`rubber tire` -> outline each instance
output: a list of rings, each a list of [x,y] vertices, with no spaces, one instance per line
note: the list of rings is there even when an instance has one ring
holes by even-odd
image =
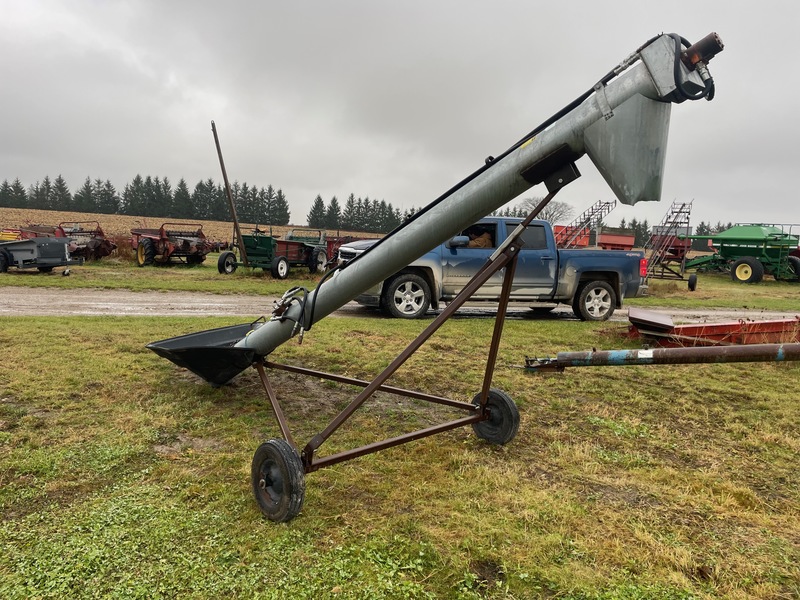
[[[275,258],[271,265],[271,273],[274,278],[279,279],[285,279],[288,277],[289,269],[289,264],[287,258],[282,256]]]
[[[736,261],[731,268],[731,277],[734,282],[755,284],[762,281],[764,273],[764,267],[755,257],[743,257]]]
[[[790,255],[787,258],[790,267],[794,273],[796,280],[800,280],[800,257]]]
[[[496,445],[503,445],[511,441],[517,434],[520,422],[520,414],[513,400],[504,391],[494,388],[490,388],[488,395],[486,408],[489,412],[489,419],[471,425],[474,432],[479,438]],[[480,405],[481,394],[479,393],[472,399],[472,404],[476,406]]]
[[[696,290],[697,286],[697,275],[693,274],[689,276],[688,281],[688,290],[692,292]]]
[[[573,311],[576,316],[583,321],[605,321],[609,319],[615,311],[616,305],[616,294],[611,286],[608,282],[599,280],[594,280],[581,285],[578,290],[573,302]]]
[[[202,254],[191,254],[186,257],[186,263],[189,265],[198,265],[203,263],[206,259],[206,255]]]
[[[233,251],[225,251],[220,254],[218,261],[218,272],[221,274],[231,274],[235,272],[237,268],[236,257]]]
[[[431,297],[430,287],[425,279],[418,275],[411,273],[403,273],[390,280],[383,291],[382,306],[385,313],[389,316],[396,318],[414,319],[423,317],[430,307]]]
[[[325,251],[320,248],[317,248],[312,251],[309,264],[309,270],[311,274],[317,274],[322,273],[325,271],[328,260]]]
[[[0,252],[0,273],[7,273],[10,261],[5,252]]]
[[[251,482],[254,495],[261,512],[269,519],[275,522],[286,522],[298,515],[302,508],[305,492],[305,471],[299,454],[289,443],[282,439],[271,439],[259,446],[254,454],[251,466]]]
[[[152,240],[148,238],[141,238],[138,243],[136,255],[137,264],[140,268],[154,263],[156,254],[155,247]]]

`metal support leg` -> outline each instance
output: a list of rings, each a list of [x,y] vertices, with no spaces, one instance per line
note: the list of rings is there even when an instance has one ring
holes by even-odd
[[[261,362],[255,362],[254,367],[258,373],[261,381],[281,430],[284,439],[294,447],[299,450],[291,434],[283,412],[267,376],[264,369],[264,364]]]
[[[513,278],[515,264],[521,243],[520,237],[527,226],[553,198],[561,187],[557,187],[550,192],[503,243],[450,304],[444,309],[422,333],[414,340],[321,432],[315,436],[304,448],[302,457],[306,470],[314,469],[314,453],[345,421],[407,361],[409,357],[423,345],[491,276],[508,265],[512,266],[504,279],[503,290],[490,349],[481,395],[480,420],[488,418],[484,410],[493,373]]]

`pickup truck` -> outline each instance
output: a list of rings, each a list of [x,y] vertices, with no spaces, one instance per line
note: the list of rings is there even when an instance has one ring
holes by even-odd
[[[552,309],[559,303],[569,304],[576,316],[582,320],[599,321],[607,320],[622,303],[624,298],[645,295],[646,289],[647,260],[642,251],[630,251],[559,249],[556,244],[552,228],[548,221],[534,220],[521,235],[524,243],[519,253],[510,301],[551,305],[531,308],[544,312]],[[454,298],[506,238],[522,222],[520,218],[486,217],[422,256],[384,281],[358,296],[355,301],[365,306],[378,307],[389,316],[410,319],[422,317],[431,307],[435,309]],[[504,269],[491,277],[469,301],[499,301]],[[369,249],[378,240],[364,240],[342,245],[339,250],[339,263],[351,260]],[[477,243],[488,247],[472,247]]]

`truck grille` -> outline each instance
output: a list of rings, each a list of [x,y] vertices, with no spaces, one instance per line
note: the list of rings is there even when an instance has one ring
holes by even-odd
[[[339,259],[342,261],[348,261],[356,257],[358,253],[354,250],[343,248],[339,249]]]

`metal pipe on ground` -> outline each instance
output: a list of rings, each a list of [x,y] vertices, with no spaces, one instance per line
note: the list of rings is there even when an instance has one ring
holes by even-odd
[[[748,362],[779,362],[800,360],[800,343],[788,344],[760,344],[733,346],[722,346],[621,350],[570,352],[559,352],[555,358],[526,358],[526,370],[533,372],[560,372],[570,367],[622,366],[645,365],[713,364]]]

